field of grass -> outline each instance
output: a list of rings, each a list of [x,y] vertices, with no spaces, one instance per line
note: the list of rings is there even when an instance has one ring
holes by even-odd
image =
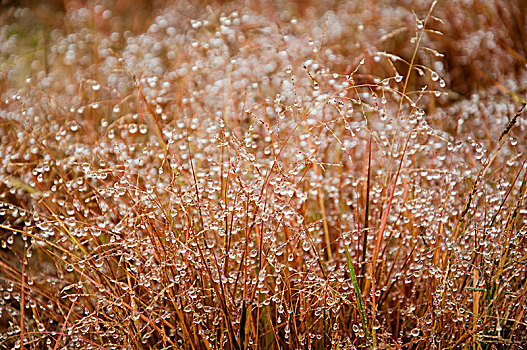
[[[527,1],[515,0],[395,1],[391,0],[201,1],[96,0],[30,1],[4,1],[0,7],[0,349],[527,349],[527,114],[524,110],[527,87]]]

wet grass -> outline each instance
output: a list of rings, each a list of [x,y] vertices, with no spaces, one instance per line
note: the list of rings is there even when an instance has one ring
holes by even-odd
[[[363,2],[235,2],[94,2],[57,4],[31,3],[7,6],[2,15],[0,90],[0,347],[34,349],[84,348],[91,349],[353,349],[360,348],[465,349],[524,348],[527,331],[525,299],[527,288],[526,248],[526,152],[524,16],[527,10],[522,1],[491,0],[470,4]]]

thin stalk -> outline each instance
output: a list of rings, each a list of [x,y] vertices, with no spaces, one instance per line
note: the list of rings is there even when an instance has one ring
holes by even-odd
[[[26,263],[27,259],[26,254],[26,246],[24,245],[22,266],[21,277],[21,282],[20,317],[20,343],[21,349],[25,349],[24,345],[25,335],[24,321],[25,311],[25,287]]]
[[[420,32],[417,38],[416,45],[411,59],[409,65],[409,69],[407,74],[403,85],[403,89],[400,96],[406,96],[406,92],[408,87],[410,77],[415,64],[415,60],[417,56],[417,52],[419,51],[420,44],[424,34],[426,30],[426,25],[436,4],[437,4],[437,0],[435,0],[432,4],[424,21]],[[401,97],[396,120],[397,122],[402,112],[402,106],[404,98]],[[393,129],[396,130],[396,128]]]
[[[368,161],[367,185],[366,188],[366,195],[365,214],[364,219],[363,238],[361,266],[361,276],[362,274],[361,283],[361,290],[363,290],[365,281],[366,265],[367,243],[369,224],[369,205],[370,201],[371,175],[371,166],[372,144],[372,135],[370,134],[369,144]]]
[[[354,288],[356,298],[357,306],[358,307],[362,323],[366,338],[367,339],[369,338],[368,323],[361,294],[361,291],[358,284],[355,272],[353,266],[350,254],[347,246],[344,241],[344,246],[350,274]]]
[[[381,225],[377,235],[375,248],[374,250],[372,262],[372,280],[374,277],[376,264],[382,240],[383,235],[386,228],[389,215],[394,195],[398,179],[401,172],[406,152],[410,138],[411,132],[407,138],[403,151],[400,162],[399,167],[396,173],[393,183],[389,199],[388,204],[383,216]]]

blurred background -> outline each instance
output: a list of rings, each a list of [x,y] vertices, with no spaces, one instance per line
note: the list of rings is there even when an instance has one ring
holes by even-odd
[[[68,15],[82,7],[91,11],[89,31],[106,35],[116,32],[142,33],[150,26],[156,17],[171,8],[175,8],[188,19],[204,17],[213,13],[230,12],[236,9],[246,9],[253,11],[278,24],[294,17],[306,24],[316,19],[321,27],[326,15],[331,13],[345,28],[338,28],[337,33],[332,28],[330,21],[325,45],[344,55],[354,56],[374,49],[391,53],[410,60],[414,45],[409,41],[415,32],[413,13],[426,13],[432,1],[395,0],[344,1],[312,0],[280,1],[166,1],[128,0],[106,1],[56,0],[39,1],[27,0],[3,0],[0,7],[2,78],[2,86],[19,86],[28,73],[44,65],[46,70],[58,63],[48,58],[50,37],[54,31],[68,33],[76,30],[76,25]],[[429,33],[426,39],[434,49],[443,54],[444,71],[448,72],[447,83],[454,99],[458,95],[469,97],[474,91],[494,87],[506,94],[523,94],[525,90],[525,75],[527,60],[527,2],[522,0],[455,0],[438,2],[433,14],[441,21],[432,21],[430,25],[443,34]],[[6,77],[6,71],[11,71],[10,78]],[[420,64],[426,64],[422,56]]]

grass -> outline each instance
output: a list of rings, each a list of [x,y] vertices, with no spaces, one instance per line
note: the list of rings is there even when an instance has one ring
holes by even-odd
[[[1,17],[0,40],[0,348],[13,349],[422,349],[523,349],[527,344],[526,294],[527,290],[526,128],[525,107],[527,8],[522,1],[487,0],[471,4],[411,1],[399,5],[388,1],[364,2],[317,1],[273,2],[210,1],[205,3],[108,1],[25,3],[6,5]]]

